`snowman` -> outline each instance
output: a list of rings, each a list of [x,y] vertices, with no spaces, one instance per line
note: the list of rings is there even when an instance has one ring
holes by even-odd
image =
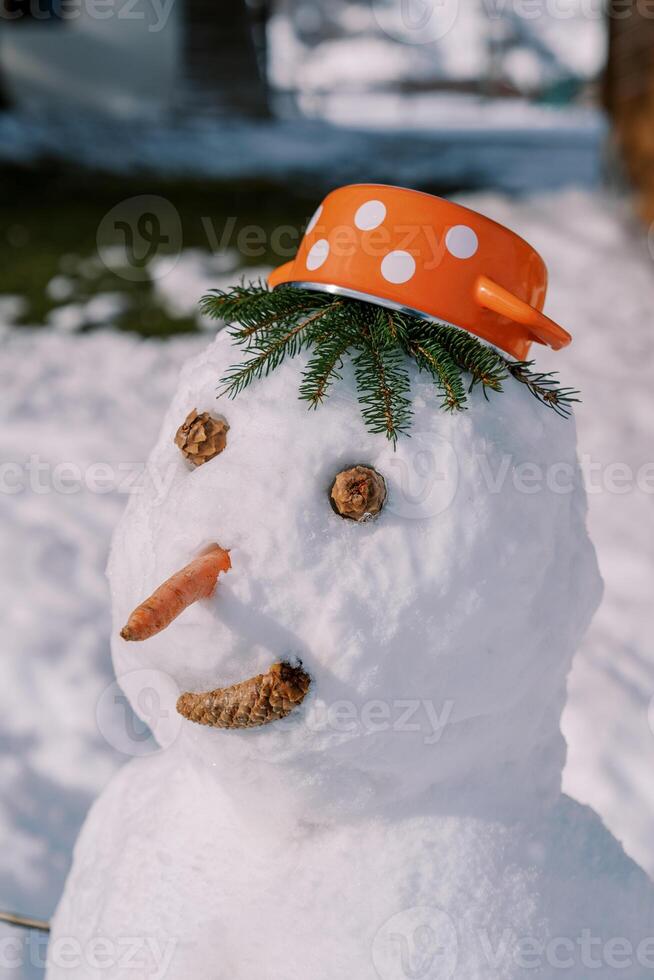
[[[331,192],[309,224],[295,260],[272,275],[269,286],[241,286],[205,299],[207,309],[235,325],[186,366],[147,468],[152,478],[131,500],[115,536],[109,568],[115,623],[113,651],[117,676],[136,713],[144,716],[144,689],[159,706],[155,733],[162,751],[129,761],[91,809],[53,925],[48,979],[269,980],[492,980],[654,976],[654,896],[650,883],[592,811],[560,793],[566,745],[559,729],[571,659],[601,597],[601,581],[585,525],[586,506],[569,403],[574,395],[524,362],[532,341],[563,347],[570,337],[542,313],[546,271],[538,254],[512,232],[458,205],[404,189],[361,184]],[[218,381],[234,399],[215,400]]]

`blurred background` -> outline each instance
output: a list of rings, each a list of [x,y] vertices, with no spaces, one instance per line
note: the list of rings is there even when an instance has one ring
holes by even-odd
[[[205,289],[260,275],[293,255],[302,229],[326,190],[348,181],[393,182],[453,197],[509,225],[541,251],[551,271],[547,312],[574,334],[574,344],[562,353],[537,352],[538,364],[583,390],[577,414],[581,460],[589,494],[589,522],[606,582],[605,601],[575,661],[564,725],[570,748],[563,789],[596,808],[633,857],[654,874],[651,767],[654,747],[654,655],[650,604],[654,583],[652,396],[654,276],[654,7],[631,0],[378,0],[0,0],[0,522],[2,666],[0,689],[0,907],[49,919],[59,897],[79,827],[92,800],[129,755],[157,750],[147,732],[138,730],[114,684],[109,652],[110,610],[104,571],[112,529],[139,479],[183,360],[207,343],[215,327],[200,317],[196,304]],[[0,925],[0,977],[41,978],[48,934]]]

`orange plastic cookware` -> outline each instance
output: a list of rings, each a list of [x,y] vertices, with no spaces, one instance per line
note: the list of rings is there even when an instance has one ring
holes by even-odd
[[[289,284],[353,297],[462,327],[519,359],[527,358],[532,341],[558,349],[570,344],[570,334],[542,313],[547,288],[547,269],[541,257],[527,242],[507,228],[470,209],[426,193],[386,185],[358,184],[335,189],[326,197],[309,222],[295,258],[270,274],[269,285]]]

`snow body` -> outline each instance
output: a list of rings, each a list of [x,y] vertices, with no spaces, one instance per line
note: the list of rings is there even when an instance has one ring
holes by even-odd
[[[437,411],[431,382],[415,372],[413,438],[400,440],[396,451],[362,425],[348,372],[317,413],[296,399],[302,359],[295,359],[227,404],[215,400],[217,381],[239,356],[224,334],[186,369],[150,460],[150,482],[131,501],[115,538],[110,564],[116,672],[137,713],[143,713],[141,672],[159,706],[161,754],[129,763],[96,803],[77,846],[73,869],[54,922],[53,941],[71,935],[87,950],[95,938],[141,937],[144,975],[173,980],[265,980],[481,977],[561,976],[596,976],[647,977],[654,970],[654,900],[649,882],[592,813],[559,794],[565,748],[559,725],[571,658],[601,596],[601,583],[585,524],[585,500],[576,460],[574,421],[562,422],[513,381],[489,401],[474,393],[467,412],[453,417]],[[237,683],[283,658],[300,657],[313,682],[307,702],[283,722],[248,732],[221,732],[182,721],[174,711],[177,693]],[[212,540],[231,550],[233,570],[223,577],[213,598],[193,607],[161,634],[141,644],[126,644],[117,634],[134,606]],[[356,462],[374,466],[387,480],[389,499],[378,520],[361,526],[338,518],[329,505],[328,491],[336,472]],[[226,451],[192,472],[172,442],[176,429],[192,408],[223,413],[231,426]],[[54,961],[48,977],[96,977],[87,961],[77,974]],[[134,975],[116,957],[96,975],[115,979]]]

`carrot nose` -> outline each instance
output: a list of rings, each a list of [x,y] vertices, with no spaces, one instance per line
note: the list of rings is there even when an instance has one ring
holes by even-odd
[[[174,574],[155,590],[156,591],[133,611],[120,635],[126,641],[140,641],[150,638],[163,630],[189,606],[200,599],[209,598],[215,590],[218,577],[221,572],[226,573],[231,567],[229,552],[218,545],[213,544],[192,561]]]

